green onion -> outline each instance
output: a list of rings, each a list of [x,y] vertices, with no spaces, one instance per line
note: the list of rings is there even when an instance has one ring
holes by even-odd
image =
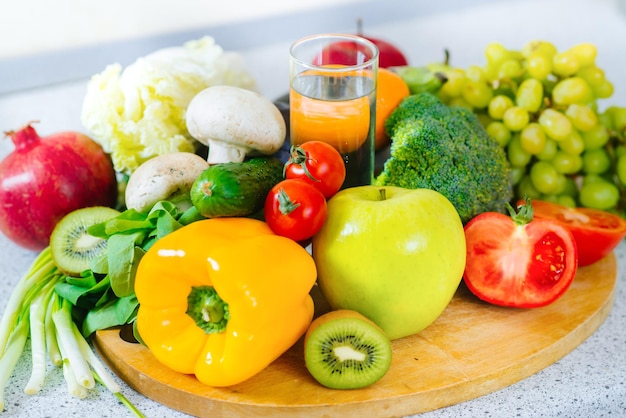
[[[85,337],[81,333],[73,318],[73,303],[58,294],[56,290],[57,284],[66,282],[68,278],[60,272],[53,262],[49,248],[45,248],[36,258],[27,272],[17,284],[10,296],[0,322],[0,412],[4,409],[4,393],[9,380],[24,350],[26,342],[30,337],[32,369],[30,377],[24,389],[26,394],[37,394],[44,385],[48,358],[54,366],[61,367],[70,395],[82,399],[88,395],[88,390],[94,387],[97,381],[111,391],[136,417],[144,417],[120,392],[120,387],[93,351]]]

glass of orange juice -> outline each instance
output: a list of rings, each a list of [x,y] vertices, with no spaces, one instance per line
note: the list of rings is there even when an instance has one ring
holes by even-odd
[[[343,157],[346,168],[346,178],[342,188],[372,184],[374,172],[375,117],[376,105],[376,83],[378,67],[378,48],[372,42],[358,36],[345,34],[320,34],[303,38],[295,42],[290,49],[290,138],[293,145],[315,140],[329,143],[338,150]]]

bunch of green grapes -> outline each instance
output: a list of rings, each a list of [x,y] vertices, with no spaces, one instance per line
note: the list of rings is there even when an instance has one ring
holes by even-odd
[[[473,110],[487,130],[505,149],[512,168],[516,198],[528,197],[556,202],[569,206],[585,206],[624,214],[626,209],[626,107],[612,106],[599,112],[598,100],[609,98],[613,93],[613,85],[605,76],[605,72],[596,65],[597,48],[591,43],[579,44],[561,52],[551,43],[539,40],[528,43],[520,51],[507,49],[499,43],[491,43],[485,48],[486,62],[484,66],[473,65],[467,68],[448,68],[444,71],[449,80],[440,88],[439,97],[447,104],[464,106]]]

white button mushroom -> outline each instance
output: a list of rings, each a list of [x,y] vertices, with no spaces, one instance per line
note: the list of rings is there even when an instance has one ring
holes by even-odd
[[[286,124],[279,110],[270,100],[255,92],[238,87],[221,85],[209,87],[198,93],[190,102],[187,109],[186,120],[187,128],[191,136],[208,147],[209,151],[207,160],[210,165],[231,162],[242,162],[247,154],[258,154],[271,155],[279,150],[286,138]]]
[[[136,210],[140,212],[149,212],[157,202],[166,200],[176,204],[179,209],[184,211],[192,206],[190,195],[191,187],[198,176],[209,167],[207,161],[198,155],[186,152],[179,152],[166,154],[152,158],[141,164],[130,176],[125,192],[125,200],[127,208]]]

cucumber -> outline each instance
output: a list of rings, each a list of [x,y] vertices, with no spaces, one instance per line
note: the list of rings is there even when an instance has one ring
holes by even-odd
[[[207,218],[223,217],[246,216],[253,214],[263,208],[265,198],[272,187],[283,179],[283,162],[273,157],[260,157],[241,162],[231,162],[211,166],[200,174],[193,184],[190,193],[191,201],[200,214]]]

